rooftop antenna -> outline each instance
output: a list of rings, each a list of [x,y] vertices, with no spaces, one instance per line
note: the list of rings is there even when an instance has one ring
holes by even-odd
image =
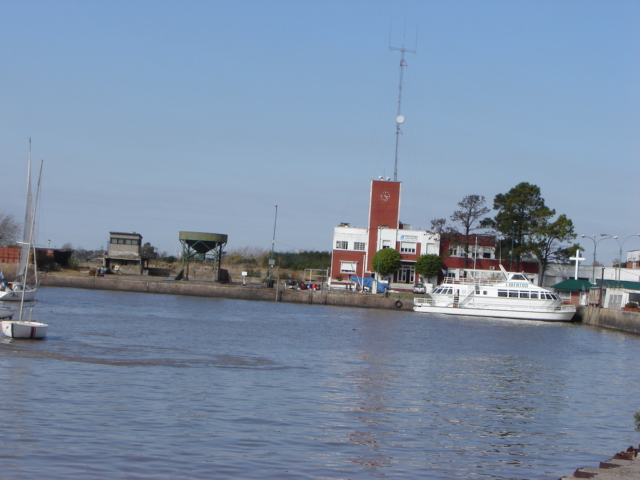
[[[404,58],[406,52],[411,53],[416,53],[416,49],[414,46],[414,50],[410,50],[405,47],[406,21],[406,17],[403,32],[403,39],[401,47],[391,47],[391,30],[390,32],[389,49],[392,50],[401,52],[399,86],[398,105],[396,121],[396,138],[395,151],[394,174],[394,181],[397,181],[398,152],[399,148],[399,138],[402,133],[401,128],[401,124],[404,123],[405,119],[401,112],[402,99],[403,77],[403,70],[407,65]],[[416,45],[417,43],[417,30],[416,32]]]

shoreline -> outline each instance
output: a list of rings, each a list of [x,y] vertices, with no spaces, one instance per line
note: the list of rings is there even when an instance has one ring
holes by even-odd
[[[341,306],[346,307],[386,309],[413,311],[413,298],[403,298],[402,294],[387,297],[379,295],[361,294],[344,291],[340,292],[335,290],[330,292],[306,290],[302,291],[287,289],[268,288],[262,284],[249,284],[245,286],[234,284],[222,284],[202,280],[172,281],[159,277],[112,275],[102,277],[83,275],[75,275],[48,273],[40,276],[40,285],[44,286],[136,292],[137,293],[167,294],[260,301],[271,301],[303,304]]]

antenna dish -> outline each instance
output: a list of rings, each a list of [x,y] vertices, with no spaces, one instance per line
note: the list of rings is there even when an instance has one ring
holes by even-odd
[[[397,123],[400,124],[404,123],[405,119],[406,118],[402,115],[398,115],[396,119]]]

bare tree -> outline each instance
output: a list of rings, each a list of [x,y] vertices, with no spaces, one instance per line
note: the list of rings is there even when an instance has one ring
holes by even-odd
[[[13,215],[9,214],[0,213],[0,246],[5,246],[14,244],[18,239],[21,231],[21,227],[19,223],[15,221]]]
[[[464,245],[467,259],[469,256],[469,237],[470,233],[480,227],[479,221],[481,217],[487,214],[491,210],[485,204],[485,197],[480,195],[467,195],[457,204],[461,209],[454,211],[450,218],[453,222],[457,222],[461,224],[461,232],[463,236]]]

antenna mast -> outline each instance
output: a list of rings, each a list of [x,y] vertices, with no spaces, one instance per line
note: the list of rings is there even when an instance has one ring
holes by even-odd
[[[401,51],[399,86],[398,105],[396,121],[396,138],[395,151],[394,174],[394,181],[397,181],[398,152],[399,150],[399,138],[402,133],[401,126],[405,119],[401,112],[403,80],[403,70],[407,65],[404,58],[405,52],[412,53],[416,53],[416,50],[409,50],[405,48],[404,41],[404,31],[403,34],[403,42],[400,48],[388,46],[390,50]]]

